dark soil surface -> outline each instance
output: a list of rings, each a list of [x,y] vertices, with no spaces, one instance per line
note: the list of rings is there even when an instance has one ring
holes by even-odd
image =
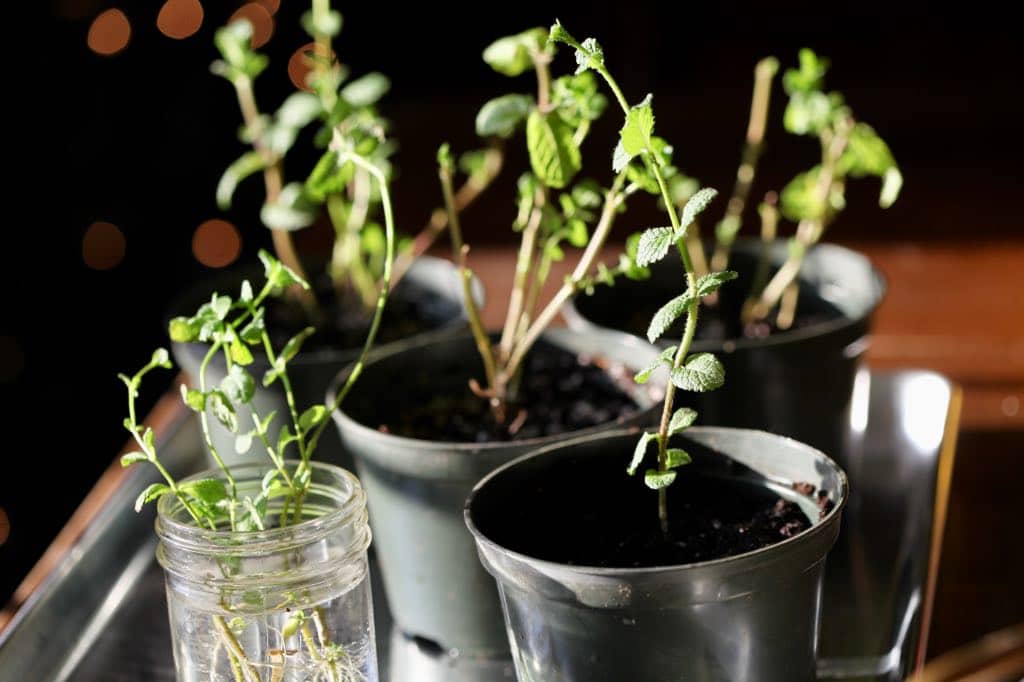
[[[362,422],[395,434],[427,440],[454,442],[498,442],[529,439],[585,429],[627,417],[637,411],[638,405],[627,391],[632,387],[631,374],[622,366],[605,363],[599,359],[580,356],[549,344],[539,343],[527,357],[515,404],[510,406],[505,424],[497,424],[486,400],[474,394],[469,387],[469,378],[482,379],[482,372],[469,374],[464,359],[457,364],[432,363],[421,372],[403,379],[400,389],[392,392],[386,406],[381,404],[381,396],[353,394],[349,399],[358,403],[350,412]]]
[[[571,565],[623,568],[680,565],[723,558],[770,546],[806,530],[813,524],[800,506],[771,489],[747,480],[735,480],[699,472],[694,464],[682,468],[675,483],[668,490],[670,524],[667,536],[660,529],[657,512],[657,493],[645,487],[639,475],[632,479],[624,472],[631,454],[623,451],[621,461],[604,457],[561,458],[545,469],[543,474],[501,483],[507,487],[507,499],[501,499],[504,493],[490,497],[490,506],[474,506],[474,521],[487,536],[508,549],[536,558]],[[794,485],[793,496],[803,495],[817,502],[819,497],[811,486],[803,490]],[[819,508],[826,512],[831,505],[823,495]]]

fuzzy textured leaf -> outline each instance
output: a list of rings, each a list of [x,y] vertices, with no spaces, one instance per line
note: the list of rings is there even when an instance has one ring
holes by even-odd
[[[121,467],[127,467],[139,462],[149,461],[149,457],[145,453],[136,451],[124,454],[120,459]]]
[[[255,393],[255,381],[250,373],[237,364],[232,366],[222,381],[220,388],[231,402],[245,404],[251,401]]]
[[[713,188],[703,188],[692,195],[683,208],[680,220],[680,225],[684,232],[695,219],[709,204],[718,194],[717,190]]]
[[[205,394],[198,390],[188,388],[185,384],[181,384],[181,393],[183,402],[194,411],[199,412],[205,409],[206,403],[206,398]]]
[[[354,107],[359,108],[373,105],[383,97],[390,89],[391,85],[390,81],[384,74],[377,72],[370,72],[350,82],[343,87],[340,92],[341,97]]]
[[[640,104],[634,106],[629,110],[625,123],[620,131],[620,139],[624,152],[631,158],[650,148],[654,125],[654,116],[651,101],[652,97],[649,93]]]
[[[141,511],[143,505],[150,502],[158,499],[171,490],[167,485],[159,483],[154,483],[145,488],[138,496],[135,501],[134,507],[136,512]]]
[[[537,178],[547,186],[558,189],[566,187],[581,167],[581,157],[579,148],[573,138],[574,132],[562,119],[556,111],[546,114],[534,109],[530,114],[527,121],[527,143],[532,169]]]
[[[677,448],[669,448],[666,453],[667,457],[666,465],[668,469],[674,469],[689,464],[692,460],[689,454],[684,450]]]
[[[694,301],[693,293],[688,291],[672,299],[660,308],[652,318],[647,331],[647,337],[652,344],[665,333],[679,317],[683,315]]]
[[[673,370],[670,375],[671,381],[677,388],[697,392],[706,392],[714,390],[722,386],[725,378],[724,368],[716,357],[709,353],[700,353],[689,356],[683,365]]]
[[[212,478],[186,482],[179,485],[181,490],[212,507],[222,500],[227,498],[228,494],[224,482],[220,480]]]
[[[663,259],[674,241],[674,230],[670,227],[656,227],[645,230],[641,235],[636,256],[636,261],[639,266],[644,267]]]
[[[674,435],[683,431],[691,426],[695,421],[698,415],[696,411],[690,408],[684,407],[676,410],[671,418],[669,429],[669,436]]]
[[[713,293],[719,289],[723,283],[736,279],[739,275],[734,271],[721,271],[707,274],[700,277],[697,282],[696,287],[698,297],[703,297]]]
[[[534,107],[534,100],[530,96],[518,94],[510,94],[492,99],[485,103],[478,113],[475,120],[476,133],[483,137],[494,135],[506,138],[512,135],[521,122],[526,119],[530,112]]]
[[[233,433],[237,430],[237,416],[234,408],[230,401],[222,391],[214,390],[207,394],[206,402],[207,406],[211,409],[216,419],[226,428]]]
[[[634,376],[634,381],[639,384],[645,384],[653,373],[655,371],[662,366],[672,366],[674,355],[677,349],[677,346],[672,346],[662,351],[659,357],[649,365]]]
[[[658,435],[652,432],[643,432],[636,445],[632,459],[627,469],[628,475],[634,475],[646,456],[649,443],[653,441],[657,441]]]
[[[654,490],[660,490],[669,487],[675,480],[677,475],[675,471],[669,471],[661,472],[652,468],[645,471],[644,481],[646,486]]]

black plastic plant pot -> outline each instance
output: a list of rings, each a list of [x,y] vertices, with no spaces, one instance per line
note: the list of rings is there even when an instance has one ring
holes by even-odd
[[[815,648],[824,563],[840,529],[840,513],[848,495],[846,475],[823,453],[793,440],[759,431],[698,426],[677,440],[694,458],[668,490],[671,501],[710,490],[733,490],[726,504],[739,507],[748,498],[786,499],[801,507],[811,526],[773,545],[724,558],[684,564],[626,568],[606,567],[592,554],[588,565],[530,555],[575,554],[585,542],[574,538],[590,532],[597,538],[612,536],[644,517],[657,526],[656,494],[624,472],[638,436],[633,430],[612,432],[549,447],[511,462],[480,481],[466,503],[465,520],[476,540],[481,559],[499,586],[519,682],[739,682],[808,682],[815,679]],[[828,495],[824,513],[817,494],[792,487],[795,483],[809,484]]]
[[[424,256],[416,260],[392,293],[392,299],[408,305],[430,333],[444,332],[457,333],[466,323],[462,289],[458,272],[450,262],[442,259]],[[358,357],[361,346],[345,348],[330,347],[306,348],[288,364],[288,370],[299,411],[322,401],[330,382],[338,372]],[[262,269],[254,268],[250,271],[229,271],[205,281],[175,304],[174,314],[191,314],[216,291],[235,296],[242,280],[248,276],[255,288],[262,280]],[[257,380],[257,389],[252,405],[261,416],[273,411],[279,415],[287,415],[289,410],[280,381],[268,389],[261,386],[260,380],[267,368],[265,356],[254,352],[256,360],[249,370]],[[211,416],[210,421],[213,444],[228,465],[250,463],[259,444],[254,442],[246,452],[236,453],[235,436]],[[317,459],[352,470],[352,458],[345,453],[335,431],[327,428],[318,446]],[[173,343],[172,352],[176,362],[191,377],[197,377],[207,347],[200,344]],[[218,386],[226,374],[223,358],[218,356],[207,369],[208,386]],[[238,422],[247,430],[252,424],[250,406],[238,405]],[[376,346],[381,350],[404,343],[406,338]],[[477,299],[482,300],[482,287],[475,281]],[[311,339],[306,345],[314,345]]]
[[[479,561],[474,542],[463,521],[464,501],[474,486],[485,474],[525,453],[579,435],[631,425],[652,424],[663,387],[634,385],[630,377],[659,354],[656,348],[642,339],[608,331],[584,334],[552,328],[537,343],[591,356],[610,373],[619,370],[619,380],[637,405],[635,412],[587,429],[529,439],[493,442],[445,442],[400,436],[380,429],[390,414],[408,413],[409,387],[425,385],[439,396],[466,393],[469,379],[483,377],[482,363],[470,334],[411,343],[398,350],[377,356],[367,365],[354,388],[334,416],[344,447],[354,455],[360,479],[367,490],[375,547],[379,558],[388,602],[397,626],[407,635],[425,639],[443,650],[474,656],[508,656],[509,652],[496,585]],[[334,388],[346,377],[347,371],[336,379]]]
[[[721,287],[719,308],[725,325],[714,321],[710,309],[703,307],[693,352],[714,352],[721,360],[726,372],[726,384],[715,392],[682,395],[680,401],[697,409],[703,424],[761,429],[795,438],[831,453],[840,453],[848,425],[855,375],[867,347],[872,315],[884,296],[884,279],[864,255],[832,244],[817,244],[807,255],[800,273],[797,323],[790,329],[761,338],[744,338],[739,323],[739,311],[754,278],[762,242],[740,240],[735,246],[728,268],[738,272],[739,278]],[[572,329],[610,328],[644,336],[654,310],[679,294],[686,281],[678,259],[667,258],[653,267],[650,281],[618,281],[614,287],[598,287],[592,296],[578,295],[563,311]],[[787,257],[787,245],[779,240],[769,247],[770,275]],[[666,346],[679,342],[670,332],[659,341]]]

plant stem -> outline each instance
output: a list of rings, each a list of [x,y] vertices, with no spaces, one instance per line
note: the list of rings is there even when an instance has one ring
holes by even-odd
[[[209,416],[205,407],[200,413],[202,430],[207,447],[218,466],[222,471],[228,484],[230,499],[235,500],[237,496],[237,490],[236,483],[229,469],[219,454],[210,434]],[[211,346],[201,363],[198,374],[199,390],[205,394],[207,390],[206,373],[209,364],[223,344],[218,341]],[[232,504],[232,521],[231,526],[234,531],[234,517]]]
[[[579,286],[589,275],[609,234],[616,215],[616,210],[624,198],[622,188],[626,177],[625,169],[616,176],[611,188],[606,195],[603,209],[590,241],[572,273],[515,344],[508,360],[501,372],[500,382],[505,383],[513,377],[527,354],[541,334],[554,319],[564,304],[577,290]]]
[[[265,161],[264,178],[266,202],[270,203],[277,199],[283,186],[281,158],[268,149],[264,148],[260,140],[263,124],[255,99],[252,78],[240,74],[233,81],[246,129],[253,140],[253,146],[263,154]],[[284,230],[271,229],[274,248],[278,258],[304,280],[309,280],[297,255],[291,233]],[[312,291],[296,286],[289,291],[299,300],[309,314],[316,310],[316,300]]]
[[[777,196],[775,192],[768,192],[765,196],[759,211],[761,222],[760,238],[761,238],[758,261],[752,285],[750,290],[751,296],[758,296],[763,289],[768,277],[770,247],[776,238],[778,221]]]
[[[520,319],[523,313],[526,287],[532,269],[537,236],[546,200],[546,192],[539,187],[534,194],[534,203],[528,222],[524,229],[516,262],[514,278],[506,319],[500,341],[498,358],[508,358],[520,324]]]
[[[215,626],[222,638],[229,652],[239,664],[241,664],[245,679],[251,682],[260,682],[261,678],[259,672],[256,668],[248,659],[244,651],[222,616],[218,615],[212,616]]]
[[[484,151],[484,166],[481,173],[470,175],[454,195],[454,206],[456,213],[461,213],[473,203],[493,181],[499,173],[503,164],[503,153],[501,147],[495,146]],[[392,287],[399,282],[415,259],[427,251],[448,226],[448,212],[443,208],[437,208],[432,212],[428,222],[412,242],[396,259]]]
[[[733,193],[728,203],[725,220],[734,222],[739,227],[762,150],[771,93],[771,85],[778,68],[778,61],[770,57],[759,61],[755,68],[755,80],[748,126],[745,143],[735,181]],[[717,239],[714,253],[711,262],[712,271],[721,271],[727,268],[733,240]]]
[[[685,243],[695,272],[698,277],[708,273],[709,267],[706,259],[701,237],[701,232],[699,223],[695,220],[689,227],[685,236]]]

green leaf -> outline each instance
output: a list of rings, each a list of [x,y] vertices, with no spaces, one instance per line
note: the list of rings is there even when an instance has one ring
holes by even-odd
[[[281,191],[275,201],[263,204],[260,215],[262,221],[268,228],[288,231],[294,231],[307,227],[313,223],[317,216],[317,207],[304,196],[302,184],[293,182],[286,185]]]
[[[343,23],[342,15],[335,10],[329,10],[320,14],[312,11],[307,11],[302,14],[300,21],[303,28],[310,36],[315,38],[319,36],[334,37],[340,33]]]
[[[658,437],[658,433],[644,432],[641,435],[639,440],[636,445],[632,459],[627,469],[628,475],[634,475],[646,456],[648,446],[651,441],[657,441]]]
[[[580,150],[573,137],[574,131],[565,123],[557,112],[544,114],[534,108],[527,119],[527,142],[532,170],[539,180],[549,187],[558,189],[564,188],[581,168]]]
[[[669,471],[661,472],[652,468],[645,471],[644,481],[646,486],[654,490],[660,490],[669,487],[675,480],[677,475],[675,471]]]
[[[718,192],[713,188],[703,188],[695,193],[687,202],[682,211],[680,219],[680,224],[683,234],[677,236],[677,238],[684,235],[686,230],[693,222],[700,213],[704,211],[711,201],[717,196]]]
[[[298,440],[298,436],[292,433],[288,425],[284,425],[280,430],[276,449],[279,455],[284,455],[285,449],[289,444]]]
[[[674,435],[690,427],[695,421],[698,415],[696,411],[690,408],[684,407],[675,411],[671,418],[669,429],[669,436]]]
[[[239,300],[244,303],[248,303],[254,300],[254,296],[252,286],[248,279],[242,281],[240,289]]]
[[[577,63],[577,68],[574,75],[579,75],[588,69],[599,69],[603,67],[604,63],[604,56],[603,49],[597,41],[593,38],[586,38],[577,49],[574,55]]]
[[[139,462],[145,462],[149,461],[149,457],[145,453],[136,451],[124,454],[120,459],[121,467],[127,467]]]
[[[660,195],[660,187],[656,179],[649,168],[649,164],[646,163],[641,166],[634,164],[628,164],[625,166],[626,170],[626,176],[629,181],[636,184],[642,189],[652,195]]]
[[[670,227],[656,227],[645,230],[641,235],[637,251],[636,261],[639,266],[644,267],[663,259],[674,241],[674,230]]]
[[[185,384],[181,384],[181,395],[184,403],[195,412],[200,412],[205,409],[206,403],[206,395],[202,392],[196,389],[190,389]]]
[[[257,432],[262,435],[267,433],[270,425],[276,415],[276,411],[272,411],[264,417],[262,421],[259,422],[257,428]]]
[[[323,112],[323,106],[320,100],[314,93],[299,91],[288,96],[277,110],[276,117],[278,123],[291,128],[300,129],[318,119]]]
[[[307,327],[287,341],[277,359],[282,362],[287,362],[294,358],[299,352],[304,341],[317,330],[313,327]]]
[[[265,325],[262,310],[257,310],[255,315],[238,334],[242,341],[252,345],[260,343],[262,339],[262,334],[265,329]]]
[[[846,148],[838,163],[838,170],[842,175],[847,173],[855,177],[862,177],[868,175],[883,177],[885,173],[896,165],[895,160],[888,146],[868,124],[858,123],[850,131]]]
[[[247,496],[242,501],[242,505],[245,509],[245,513],[239,521],[238,526],[238,530],[244,532],[261,531],[265,529],[263,518],[266,512],[267,500],[264,496],[258,496],[255,502],[251,497]]]
[[[304,411],[299,418],[299,426],[303,431],[307,431],[312,428],[320,424],[327,415],[327,410],[325,405],[317,404]]]
[[[535,28],[516,35],[501,38],[490,44],[483,52],[483,60],[497,72],[510,77],[517,76],[532,68],[533,62],[531,52],[538,52],[543,48],[547,33],[542,28]]]
[[[650,148],[654,125],[654,116],[651,104],[652,97],[649,93],[640,104],[634,106],[629,110],[625,123],[620,131],[620,138],[623,150],[630,158]]]
[[[721,272],[707,273],[699,278],[696,285],[697,297],[703,297],[713,293],[718,290],[721,285],[738,277],[737,273],[733,271],[719,271]]]
[[[235,340],[230,347],[230,356],[233,362],[237,363],[238,365],[247,366],[253,363],[254,358],[250,350],[245,344]]]
[[[154,366],[165,368],[171,368],[172,365],[168,351],[163,348],[158,348],[152,352],[150,363]]]
[[[167,485],[159,483],[155,483],[150,485],[142,491],[136,499],[134,507],[136,512],[141,511],[143,505],[158,499],[171,490]]]
[[[221,390],[213,390],[208,392],[206,399],[206,404],[212,411],[216,419],[226,428],[233,433],[237,430],[237,416],[234,408],[227,396]]]
[[[829,65],[828,59],[819,58],[811,49],[804,48],[799,51],[799,69],[788,69],[784,74],[783,79],[784,90],[790,94],[820,89]]]
[[[205,504],[212,507],[222,500],[224,500],[228,495],[224,482],[220,480],[210,478],[186,482],[179,485],[180,490],[199,500]]]
[[[309,289],[309,285],[293,271],[275,258],[270,253],[263,249],[258,252],[259,257],[264,266],[266,278],[276,292],[296,283],[304,289]]]
[[[741,221],[738,216],[730,214],[726,216],[716,224],[715,231],[716,239],[722,244],[727,246],[733,243],[741,227]]]
[[[577,183],[571,191],[571,195],[576,204],[585,209],[595,209],[602,205],[603,198],[603,194],[599,185],[594,181],[590,179],[584,179]]]
[[[390,81],[384,74],[377,72],[370,72],[348,83],[340,92],[341,97],[354,107],[359,108],[373,105],[390,90],[391,85]]]
[[[796,92],[792,94],[785,110],[783,119],[784,127],[788,132],[798,135],[818,134],[828,126],[833,119],[834,111],[842,102],[820,91]]]
[[[265,156],[259,151],[253,150],[245,153],[229,165],[219,180],[216,190],[216,201],[219,208],[225,211],[231,207],[233,195],[238,185],[246,178],[263,170],[266,166]]]
[[[818,186],[818,181],[820,173],[820,166],[816,166],[809,171],[799,174],[784,187],[780,195],[780,210],[783,216],[795,223],[805,219],[816,220],[823,217],[828,207],[837,209],[843,205],[843,198],[841,189],[834,187],[827,205],[822,200]]]
[[[477,134],[484,137],[494,135],[506,138],[512,135],[521,122],[526,118],[535,105],[532,97],[519,94],[511,94],[492,99],[485,103],[476,116],[475,125]]]
[[[199,332],[199,326],[195,324],[188,318],[179,316],[174,318],[170,321],[168,331],[171,341],[179,343],[188,343],[197,340]]]
[[[706,392],[714,390],[723,385],[725,376],[724,368],[716,357],[709,353],[698,353],[688,357],[683,365],[673,370],[670,375],[671,381],[677,388],[697,392]]]
[[[888,208],[894,203],[899,194],[903,184],[903,176],[897,167],[893,166],[886,171],[883,177],[883,183],[878,204],[883,208]]]
[[[694,300],[692,292],[688,291],[668,301],[656,312],[649,325],[647,332],[647,337],[652,344],[664,334],[679,317],[687,310]]]
[[[230,311],[232,303],[230,296],[219,296],[215,294],[211,300],[211,307],[215,315],[217,320],[224,320]]]
[[[645,384],[653,373],[655,371],[662,366],[671,366],[678,346],[672,346],[663,350],[658,358],[649,365],[634,376],[634,381],[639,384]]]
[[[238,434],[235,439],[234,443],[234,447],[236,454],[245,454],[250,450],[253,440],[253,434],[249,431],[248,433]]]
[[[684,450],[676,448],[671,448],[667,450],[667,456],[666,467],[669,469],[674,469],[687,464],[691,463],[692,460],[689,454]]]
[[[250,373],[237,364],[232,366],[224,378],[221,383],[221,389],[231,402],[237,404],[246,404],[251,401],[255,393],[255,381]]]
[[[700,188],[698,181],[694,178],[685,175],[681,173],[677,173],[668,179],[669,192],[674,204],[678,205],[690,199]]]
[[[613,151],[612,167],[615,173],[620,173],[629,163],[632,157],[626,153],[622,140],[620,139],[617,143]]]
[[[568,229],[567,239],[571,245],[577,248],[584,248],[587,244],[589,240],[589,236],[587,226],[583,220],[577,219],[573,219],[568,221],[567,225]]]

